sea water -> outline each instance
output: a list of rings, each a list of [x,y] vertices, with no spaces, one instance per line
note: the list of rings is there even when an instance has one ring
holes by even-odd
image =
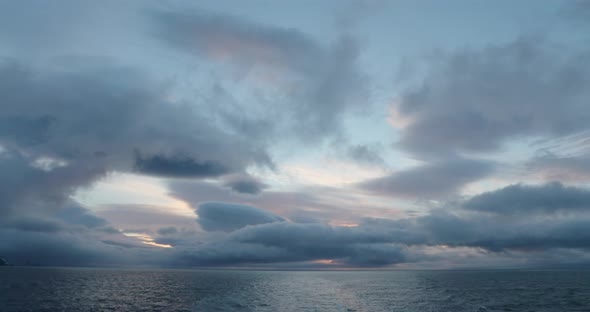
[[[590,271],[262,271],[118,269],[8,267],[7,267],[0,267],[0,311],[209,311],[455,311],[590,311]]]

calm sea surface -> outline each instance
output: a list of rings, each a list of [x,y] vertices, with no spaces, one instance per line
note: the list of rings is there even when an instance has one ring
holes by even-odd
[[[300,272],[278,271],[214,271],[52,268],[0,267],[0,311],[287,311],[534,311],[590,311],[590,271],[408,271]]]

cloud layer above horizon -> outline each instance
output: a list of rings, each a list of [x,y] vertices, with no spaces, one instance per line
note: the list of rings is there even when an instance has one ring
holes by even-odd
[[[587,6],[573,2],[503,1],[476,6],[472,1],[453,1],[454,9],[441,10],[437,1],[325,1],[320,4],[252,2],[247,8],[228,1],[176,2],[137,1],[96,3],[62,0],[51,3],[31,0],[0,3],[0,256],[15,264],[91,266],[147,265],[165,267],[386,268],[590,267],[590,42]]]

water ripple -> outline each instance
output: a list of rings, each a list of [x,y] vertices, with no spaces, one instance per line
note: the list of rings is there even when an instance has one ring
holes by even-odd
[[[505,311],[590,311],[590,271],[567,272],[449,271],[321,272],[229,271],[97,269],[0,267],[0,311],[195,311],[353,311],[357,312],[374,311],[477,311],[482,312]]]

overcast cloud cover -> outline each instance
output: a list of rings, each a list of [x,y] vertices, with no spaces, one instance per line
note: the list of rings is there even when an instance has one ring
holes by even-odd
[[[583,1],[450,1],[447,8],[437,1],[252,1],[246,7],[232,1],[28,1],[0,2],[0,256],[11,263],[67,266],[251,267],[280,268],[590,268],[590,26],[588,5]]]

